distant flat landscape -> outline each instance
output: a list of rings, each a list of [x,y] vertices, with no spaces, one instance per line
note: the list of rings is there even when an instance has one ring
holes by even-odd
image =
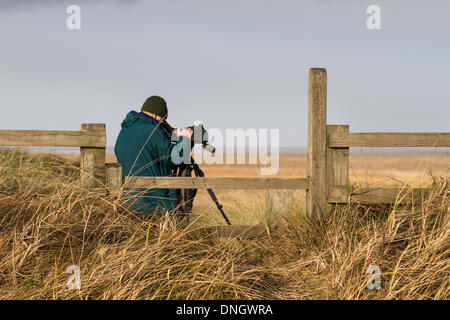
[[[405,183],[417,186],[430,183],[432,180],[432,175],[439,176],[448,176],[450,173],[450,155],[442,154],[354,154],[350,154],[350,180],[355,183],[388,186],[401,185]],[[248,164],[232,165],[227,164],[219,165],[210,165],[202,164],[201,166],[207,176],[252,177],[256,177],[260,176],[260,165],[252,165]],[[306,154],[281,154],[279,160],[279,168],[278,173],[274,176],[281,177],[306,177]],[[72,161],[79,161],[79,153],[61,154],[60,155]],[[117,162],[115,155],[111,153],[107,153],[106,158],[106,163],[113,163]]]

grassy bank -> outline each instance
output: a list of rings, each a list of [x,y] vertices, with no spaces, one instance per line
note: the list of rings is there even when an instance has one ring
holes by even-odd
[[[430,194],[418,204],[407,204],[400,206],[346,206],[320,221],[306,219],[301,205],[267,225],[268,238],[256,240],[219,239],[213,236],[197,237],[196,230],[210,215],[219,216],[204,209],[189,226],[182,226],[168,216],[146,221],[127,212],[121,207],[117,194],[102,197],[78,187],[78,168],[71,162],[52,155],[28,154],[18,150],[0,153],[0,299],[290,299],[448,299],[450,295],[450,206],[448,177],[435,178]],[[226,197],[224,206],[230,210],[233,219],[243,222],[247,216],[251,222],[264,222],[262,204],[255,204],[255,198],[240,195]],[[69,265],[78,265],[81,270],[81,290],[70,290],[65,286],[69,275],[64,272]],[[366,272],[369,265],[378,265],[381,271],[381,289],[367,290],[366,282],[369,276]]]

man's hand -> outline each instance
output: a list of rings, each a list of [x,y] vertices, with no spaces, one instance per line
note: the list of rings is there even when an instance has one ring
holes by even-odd
[[[177,136],[181,137],[179,136],[184,136],[190,139],[191,139],[192,133],[193,133],[191,129],[188,129],[185,127],[181,128],[177,128],[177,132],[176,130]]]

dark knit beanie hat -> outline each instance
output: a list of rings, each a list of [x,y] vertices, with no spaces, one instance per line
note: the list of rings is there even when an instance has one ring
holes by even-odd
[[[151,96],[146,100],[142,106],[141,111],[144,111],[152,113],[166,119],[168,115],[168,111],[166,103],[164,99],[158,96]]]

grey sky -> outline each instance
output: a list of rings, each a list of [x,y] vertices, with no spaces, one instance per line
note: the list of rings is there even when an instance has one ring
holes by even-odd
[[[328,72],[328,123],[349,124],[352,131],[450,131],[450,1],[356,1],[205,1],[105,1],[0,0],[0,129],[34,129],[79,130],[81,123],[102,122],[107,124],[108,145],[114,145],[123,118],[130,109],[138,109],[147,97],[154,94],[163,96],[169,104],[169,123],[178,126],[202,120],[208,128],[280,128],[281,145],[287,147],[306,146],[307,76],[309,67],[325,67]],[[366,9],[371,3],[381,6],[382,31],[369,31],[366,27]],[[66,7],[77,3],[82,9],[82,29],[71,31],[66,28]]]

